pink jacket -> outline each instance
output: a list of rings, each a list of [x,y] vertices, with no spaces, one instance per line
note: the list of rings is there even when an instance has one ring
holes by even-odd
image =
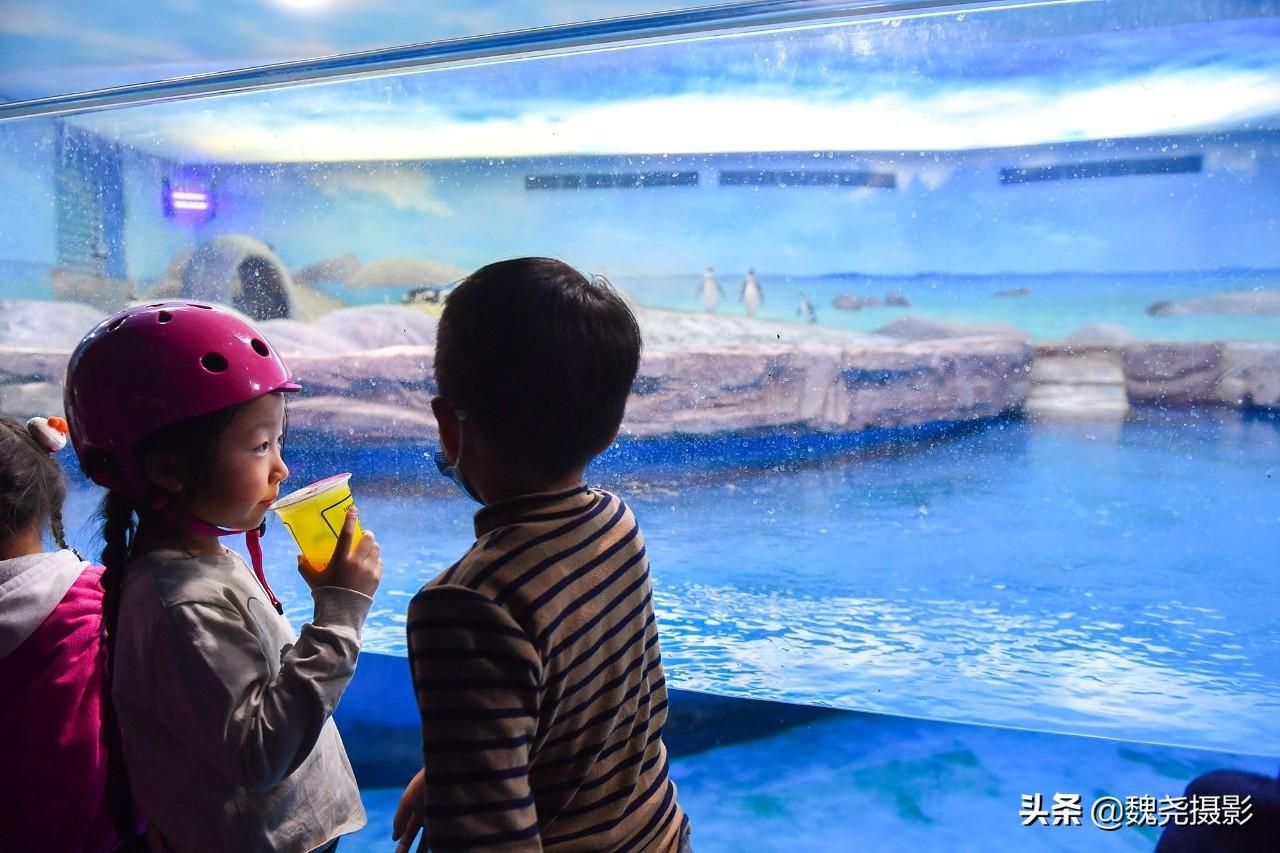
[[[0,849],[16,851],[112,851],[119,845],[107,807],[106,751],[102,735],[103,668],[101,567],[85,564],[69,550],[0,561],[0,754],[5,755],[5,771],[0,776]]]

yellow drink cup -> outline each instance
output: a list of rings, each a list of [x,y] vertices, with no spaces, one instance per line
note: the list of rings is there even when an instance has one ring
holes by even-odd
[[[301,552],[314,569],[325,569],[333,556],[338,536],[344,523],[347,510],[355,504],[349,484],[350,473],[342,473],[324,479],[290,493],[274,502],[269,508],[276,512],[295,540]],[[360,541],[363,531],[357,518],[351,547]]]

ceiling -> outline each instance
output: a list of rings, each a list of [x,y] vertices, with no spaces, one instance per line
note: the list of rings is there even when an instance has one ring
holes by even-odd
[[[959,150],[1112,138],[1280,128],[1280,3],[1267,0],[1028,0],[981,14],[916,15],[900,19],[683,38],[656,44],[494,62],[111,110],[79,116],[74,121],[140,150],[184,162],[305,162],[636,153],[831,150]],[[23,99],[167,77],[388,46],[660,10],[652,0],[473,3],[466,7],[373,0],[173,0],[163,5],[124,0],[108,4],[56,0],[0,0],[0,94]]]
[[[418,43],[656,12],[673,7],[672,0],[508,0],[501,2],[446,3],[417,0],[167,0],[161,4],[151,0],[0,0],[0,94],[9,100],[23,100],[197,74]],[[674,7],[709,5],[695,0],[675,1]]]

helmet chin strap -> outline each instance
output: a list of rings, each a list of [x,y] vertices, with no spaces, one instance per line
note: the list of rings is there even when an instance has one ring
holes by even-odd
[[[255,576],[271,603],[278,613],[283,614],[283,606],[270,587],[265,576],[260,540],[266,529],[266,519],[255,529],[227,528],[212,524],[200,518],[189,511],[173,504],[168,496],[153,496],[149,502],[152,508],[166,518],[168,522],[191,535],[217,538],[244,533],[247,548]]]
[[[278,613],[283,614],[282,604],[271,589],[265,576],[260,540],[266,530],[266,518],[257,528],[251,529],[226,528],[209,523],[188,512],[184,512],[185,518],[185,529],[191,534],[200,536],[217,537],[235,535],[241,533],[245,534],[246,548],[249,554],[255,576]]]

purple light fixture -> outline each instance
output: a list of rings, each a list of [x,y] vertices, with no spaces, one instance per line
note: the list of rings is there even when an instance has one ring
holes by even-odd
[[[213,193],[208,189],[190,181],[186,181],[176,186],[166,177],[162,182],[162,203],[164,214],[167,218],[176,218],[195,223],[202,222],[214,216],[214,202]]]

